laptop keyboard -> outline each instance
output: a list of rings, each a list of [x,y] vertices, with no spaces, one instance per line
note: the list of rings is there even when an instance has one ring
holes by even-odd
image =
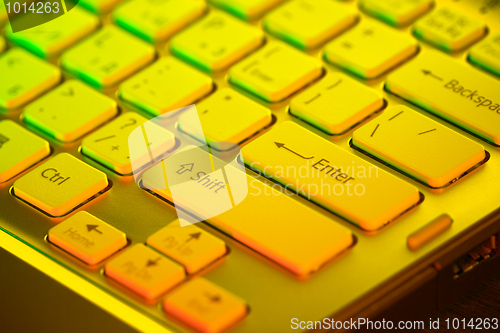
[[[214,283],[224,274],[238,280],[238,271],[251,276],[254,265],[277,281],[288,278],[282,285],[301,290],[317,300],[323,292],[310,279],[333,269],[331,277],[349,271],[343,262],[360,260],[350,249],[365,250],[385,233],[398,234],[398,242],[413,234],[411,250],[416,251],[448,229],[453,217],[446,216],[446,226],[424,234],[413,232],[439,215],[439,201],[450,194],[433,192],[463,182],[487,165],[492,154],[498,160],[500,129],[500,37],[476,17],[450,5],[438,6],[431,0],[360,0],[356,5],[330,0],[213,0],[208,4],[200,0],[80,0],[79,5],[59,18],[29,30],[13,34],[7,26],[0,40],[0,109],[0,172],[1,190],[23,206],[15,211],[20,217],[32,207],[37,212],[27,220],[46,219],[33,237],[28,228],[5,215],[6,228],[21,238],[176,331],[222,332],[228,328],[243,332],[265,331],[266,318],[256,321],[263,301],[280,308],[260,292],[245,293],[231,283]],[[202,134],[181,114],[168,114],[177,123],[162,131],[162,142],[145,142],[150,151],[174,151],[192,143],[207,142],[216,150],[225,150],[220,142],[242,146],[242,161],[249,171],[245,177],[252,190],[270,195],[249,195],[234,208],[198,224],[181,228],[176,217],[159,220],[171,203],[189,199],[190,193],[176,197],[154,177],[156,166],[142,175],[140,190],[133,180],[128,144],[130,132],[152,118],[195,102],[203,128]],[[360,296],[398,271],[389,269],[358,290]],[[376,252],[409,250],[391,238],[391,246],[375,245]],[[281,165],[308,170],[308,177],[282,174]],[[316,312],[326,316],[350,303],[346,300]],[[462,52],[471,63],[459,62],[445,52]],[[243,258],[233,267],[221,269],[230,257]],[[289,295],[281,289],[276,301],[290,303]],[[356,168],[376,172],[376,177],[361,177]],[[333,192],[317,193],[325,181]],[[145,168],[150,161],[146,157],[133,167]],[[0,1],[0,25],[7,19]],[[196,196],[213,191],[213,187],[205,186]],[[488,203],[483,212],[498,208],[498,204]],[[474,221],[465,219],[458,232]],[[401,268],[417,256],[400,261]],[[127,214],[134,217],[134,223],[125,223]],[[203,211],[202,203],[189,209]],[[411,215],[424,214],[411,223]],[[181,175],[187,183],[193,174]],[[301,285],[297,276],[308,281]]]

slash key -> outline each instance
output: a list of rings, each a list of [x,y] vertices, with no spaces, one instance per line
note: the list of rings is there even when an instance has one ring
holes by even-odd
[[[384,112],[384,114],[358,129],[353,134],[353,144],[423,182],[433,188],[444,187],[462,176],[466,172],[482,162],[486,156],[484,149],[481,145],[430,119],[404,106],[396,106]]]

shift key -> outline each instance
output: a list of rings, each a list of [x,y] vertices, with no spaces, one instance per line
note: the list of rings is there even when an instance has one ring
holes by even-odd
[[[216,173],[212,172],[210,163],[199,163],[208,158],[216,165],[221,165],[222,161],[201,149],[198,153],[187,155],[185,164],[191,162],[191,171],[181,172],[172,185],[172,179],[168,178],[169,186],[166,186],[164,175],[165,170],[160,163],[143,173],[142,186],[153,191],[190,214],[198,217],[202,216],[207,223],[225,232],[237,240],[281,265],[297,275],[303,276],[315,271],[332,258],[350,247],[353,243],[352,231],[317,211],[286,195],[285,191],[279,191],[248,175],[233,165],[234,161],[217,170],[220,173],[223,169],[228,178],[232,194],[248,191],[247,195],[233,207],[219,214],[207,216],[206,202],[210,202],[213,206],[222,207],[229,194],[228,186],[218,187],[217,191],[197,180],[196,175],[206,175],[213,179]],[[183,164],[182,159],[176,159],[172,162],[166,159],[165,164],[172,167],[177,163]],[[193,161],[192,156],[201,157]]]
[[[303,196],[330,211],[357,225],[363,229],[371,231],[376,230],[395,219],[418,203],[421,197],[417,188],[365,161],[311,132],[292,122],[284,122],[274,128],[249,144],[242,148],[243,159],[247,166],[280,183],[289,191]]]
[[[399,96],[456,125],[482,138],[493,145],[500,146],[500,82],[472,68],[457,62],[451,58],[436,51],[429,51],[420,55],[409,63],[388,76],[386,83],[386,89]]]

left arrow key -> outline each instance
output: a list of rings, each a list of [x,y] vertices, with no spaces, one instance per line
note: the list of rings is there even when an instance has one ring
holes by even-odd
[[[92,265],[98,264],[127,245],[126,235],[120,231],[94,216],[84,211],[80,211],[51,229],[48,234],[48,240],[52,243],[73,255],[87,264]]]

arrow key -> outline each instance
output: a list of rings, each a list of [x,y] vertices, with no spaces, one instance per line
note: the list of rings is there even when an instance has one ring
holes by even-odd
[[[48,237],[49,241],[88,264],[93,265],[97,264],[110,256],[124,247],[127,243],[126,235],[103,221],[85,211],[80,211],[74,215],[49,230]]]
[[[158,231],[147,239],[147,244],[152,247],[182,264],[186,267],[186,271],[190,274],[194,273],[198,271],[226,253],[225,243],[216,237],[194,225],[189,225],[182,227],[178,219]]]
[[[188,282],[168,295],[163,304],[165,311],[170,314],[176,317],[190,326],[201,332],[206,332],[215,333],[220,332],[231,326],[244,317],[247,312],[247,307],[245,301],[207,280],[203,278],[197,278]]]
[[[109,277],[123,285],[148,300],[153,300],[185,279],[185,272],[182,266],[159,254],[155,251],[142,244],[137,244],[105,265],[105,274]]]

